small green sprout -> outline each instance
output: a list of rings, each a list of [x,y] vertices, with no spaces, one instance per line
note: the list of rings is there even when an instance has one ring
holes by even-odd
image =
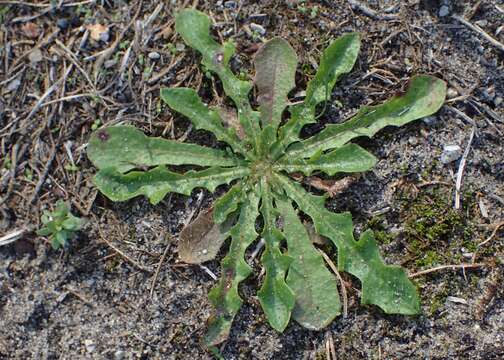
[[[58,200],[55,210],[51,212],[46,210],[42,213],[41,220],[44,226],[36,232],[41,236],[48,236],[52,246],[56,250],[67,245],[67,241],[73,238],[76,232],[82,228],[86,220],[77,217],[72,214],[67,204],[63,200]]]
[[[235,50],[233,43],[219,44],[209,35],[211,20],[199,11],[187,9],[176,14],[175,28],[187,44],[202,55],[202,68],[220,78],[225,94],[237,105],[235,110],[221,105],[210,108],[191,88],[161,88],[161,98],[169,107],[190,119],[196,129],[212,132],[220,142],[228,144],[224,150],[159,138],[150,138],[134,127],[116,126],[100,129],[90,137],[87,156],[98,169],[93,182],[111,201],[124,201],[140,195],[148,197],[152,204],[157,204],[170,192],[189,195],[197,188],[205,188],[212,192],[219,186],[232,183],[231,188],[179,235],[179,257],[187,263],[200,263],[214,258],[225,241],[230,238],[229,250],[221,263],[221,278],[208,295],[216,311],[209,320],[204,342],[210,348],[226,340],[229,335],[233,320],[242,305],[239,286],[254,271],[244,256],[260,235],[265,245],[260,259],[265,271],[258,298],[269,324],[282,333],[292,319],[308,329],[319,330],[329,325],[341,312],[342,308],[335,275],[327,267],[321,253],[312,242],[306,227],[298,215],[312,219],[315,234],[323,235],[336,248],[339,271],[354,275],[361,283],[361,305],[378,305],[385,313],[411,315],[420,313],[420,301],[416,288],[402,268],[384,263],[372,231],[367,229],[356,240],[350,212],[335,213],[325,207],[326,197],[314,194],[297,181],[315,174],[328,177],[371,170],[377,161],[376,157],[351,140],[358,137],[370,137],[386,126],[400,126],[437,112],[445,100],[446,82],[429,75],[416,75],[404,92],[379,105],[362,107],[353,117],[342,123],[330,124],[313,136],[305,138],[300,134],[304,126],[315,123],[325,113],[317,108],[330,98],[333,88],[341,76],[351,71],[357,59],[360,47],[360,36],[356,33],[348,33],[333,41],[322,54],[320,65],[308,84],[303,102],[290,103],[288,96],[295,86],[297,56],[288,42],[280,38],[271,39],[260,48],[254,58],[255,73],[254,84],[232,72],[228,63]],[[180,173],[166,165],[194,165],[193,169]],[[248,97],[255,85],[258,107],[253,109]]]
[[[101,125],[101,120],[100,118],[96,118],[91,127],[92,130],[94,131],[98,129]]]

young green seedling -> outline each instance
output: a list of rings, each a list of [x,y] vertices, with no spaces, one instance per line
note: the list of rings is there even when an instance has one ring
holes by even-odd
[[[236,77],[227,65],[235,50],[231,43],[219,44],[209,35],[210,21],[206,15],[195,10],[182,10],[176,17],[176,29],[187,44],[201,53],[203,66],[220,77],[224,91],[236,105],[237,111],[234,118],[222,108],[206,106],[194,90],[187,88],[161,89],[161,97],[171,108],[189,118],[197,129],[207,130],[229,146],[225,151],[159,138],[149,138],[132,127],[118,126],[101,129],[93,134],[89,143],[88,156],[99,170],[94,179],[96,186],[112,201],[122,201],[144,194],[155,205],[171,192],[190,195],[194,188],[205,188],[213,192],[218,185],[233,183],[229,191],[215,202],[212,210],[204,213],[184,231],[180,247],[183,260],[195,263],[213,258],[226,238],[231,238],[228,252],[222,261],[221,279],[208,295],[216,311],[210,320],[205,342],[210,346],[220,343],[228,337],[233,320],[243,302],[239,294],[239,284],[251,274],[252,268],[244,259],[246,251],[259,235],[264,239],[265,247],[261,257],[265,275],[258,297],[270,325],[281,333],[292,318],[306,328],[320,329],[328,325],[341,311],[336,278],[326,267],[320,253],[314,246],[297,213],[301,212],[311,218],[316,232],[329,239],[337,248],[338,269],[359,278],[362,288],[361,303],[378,305],[385,313],[416,314],[420,311],[420,301],[415,288],[402,268],[384,264],[371,231],[364,232],[358,240],[354,239],[351,213],[333,213],[325,207],[325,197],[312,194],[294,180],[293,172],[309,176],[316,172],[330,175],[367,171],[375,165],[377,158],[350,140],[362,136],[371,136],[388,125],[399,126],[436,112],[444,102],[446,87],[444,82],[432,76],[422,75],[412,78],[405,93],[377,106],[366,106],[345,123],[327,125],[324,130],[307,139],[300,139],[300,132],[304,125],[316,122],[316,106],[327,100],[338,78],[352,69],[360,48],[359,36],[355,33],[345,34],[330,44],[323,54],[316,75],[309,83],[303,103],[289,104],[288,94],[294,87],[297,57],[290,45],[283,39],[275,38],[263,45],[254,58],[258,110],[253,109],[248,98],[253,85]],[[180,173],[169,170],[165,165],[195,165],[205,168]],[[262,218],[262,230],[258,231],[256,220]],[[282,119],[286,108],[291,117],[286,121]]]
[[[44,226],[36,232],[41,236],[48,236],[52,246],[56,250],[62,246],[66,246],[68,240],[73,238],[76,232],[80,230],[85,223],[85,220],[77,217],[72,214],[67,204],[63,200],[58,200],[55,210],[51,212],[46,210],[42,213],[41,220]]]

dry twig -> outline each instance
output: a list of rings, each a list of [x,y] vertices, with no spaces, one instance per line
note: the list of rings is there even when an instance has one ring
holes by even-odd
[[[348,0],[348,2],[351,6],[353,9],[357,9],[359,10],[365,15],[373,19],[378,20],[398,20],[399,16],[395,14],[380,14],[374,10],[365,5],[359,1],[355,0]]]
[[[414,273],[409,274],[407,277],[412,278],[428,274],[434,272],[447,269],[453,269],[451,270],[460,269],[475,268],[488,266],[487,264],[481,263],[474,263],[472,264],[466,264],[448,265],[444,265],[424,270]]]
[[[452,17],[473,31],[477,33],[484,38],[494,46],[496,47],[503,52],[504,52],[504,44],[501,43],[495,39],[483,30],[478,26],[474,24],[473,24],[464,18],[458,15],[452,15]]]
[[[345,283],[335,265],[326,253],[319,249],[320,252],[322,256],[328,265],[331,269],[336,275],[340,283],[341,291],[343,299],[343,316],[345,319],[348,315],[348,297],[346,289]]]
[[[38,197],[40,191],[48,175],[49,171],[56,156],[56,153],[59,146],[59,144],[52,144],[52,148],[51,153],[42,174],[39,179],[35,187],[34,194],[33,192],[32,196],[29,201],[29,204],[34,204]]]
[[[470,135],[469,140],[463,155],[460,161],[459,167],[458,169],[456,182],[455,201],[454,208],[459,210],[460,206],[460,192],[465,164],[467,159],[476,129],[476,127],[473,127]]]
[[[494,229],[489,237],[485,240],[477,245],[479,247],[480,247],[490,242],[495,236],[499,230],[500,228],[504,226],[504,220],[490,226],[495,228]]]
[[[152,300],[156,283],[159,275],[160,270],[170,248],[172,243],[171,242],[171,237],[170,240],[165,249],[159,262],[154,275],[151,286],[150,293],[150,299]]]
[[[101,228],[99,227],[98,226],[99,233],[102,240],[119,255],[134,266],[140,270],[144,271],[148,273],[151,273],[151,271],[128,256],[115,246],[109,241],[106,238],[102,232]]]
[[[16,241],[20,238],[25,234],[32,231],[33,230],[31,227],[27,227],[27,228],[15,230],[8,233],[0,238],[0,247],[11,243]]]
[[[337,360],[335,349],[334,342],[333,338],[329,330],[328,332],[327,330],[326,335],[325,347],[326,353],[326,359],[329,360]]]

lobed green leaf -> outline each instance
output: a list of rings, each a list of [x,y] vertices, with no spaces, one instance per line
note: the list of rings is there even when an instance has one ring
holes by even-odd
[[[326,154],[315,156],[310,159],[297,158],[282,158],[274,165],[274,169],[286,171],[290,173],[295,172],[301,172],[308,176],[313,172],[320,170],[331,176],[337,173],[343,172],[347,173],[358,172],[363,172],[372,169],[377,161],[376,157],[365,150],[356,144],[347,144]]]
[[[261,288],[258,292],[258,297],[270,325],[277,331],[282,332],[289,323],[292,310],[295,304],[295,297],[293,292],[286,283],[285,279],[287,271],[292,260],[289,256],[283,254],[280,249],[280,243],[283,239],[282,233],[276,228],[276,213],[273,207],[273,201],[271,191],[263,178],[261,185],[261,200],[262,198],[261,212],[264,222],[262,236],[265,241],[265,248],[261,260],[265,268],[265,277]]]
[[[283,218],[283,233],[287,241],[288,255],[293,259],[288,271],[287,284],[293,291],[295,295],[295,305],[292,312],[292,318],[305,327],[312,330],[319,330],[325,327],[340,313],[341,307],[335,277],[326,267],[321,255],[313,245],[305,227],[301,222],[293,208],[290,200],[285,198],[276,196],[277,207]]]
[[[103,194],[113,201],[124,201],[140,195],[146,195],[152,204],[156,204],[162,200],[167,193],[172,192],[178,193],[186,195],[190,195],[194,188],[201,187],[214,191],[217,186],[231,182],[231,181],[248,175],[250,171],[248,167],[239,167],[227,168],[213,167],[200,171],[189,171],[183,174],[172,172],[168,170],[163,166],[159,166],[151,170],[143,172],[141,171],[133,171],[126,174],[122,174],[116,170],[111,168],[102,169],[94,176],[94,183]]]
[[[358,241],[351,244],[342,244],[338,247],[342,253],[338,255],[338,264],[341,269],[359,278],[362,284],[361,304],[373,304],[379,306],[385,313],[392,314],[397,314],[414,315],[420,313],[420,302],[415,285],[410,281],[405,271],[402,267],[393,265],[386,265],[383,261],[380,255],[379,250],[371,230],[366,230]]]
[[[213,214],[214,221],[218,224],[222,223],[227,219],[229,215],[237,210],[239,206],[243,199],[243,187],[241,183],[238,183],[231,188],[228,192],[215,201],[213,208],[214,209]]]
[[[287,104],[287,95],[295,86],[295,75],[297,63],[297,57],[295,52],[287,41],[281,38],[273,38],[264,44],[255,55],[254,62],[256,73],[254,82],[258,89],[257,98],[259,105],[263,127],[271,124],[275,132],[281,120],[283,112]]]
[[[420,313],[420,303],[416,289],[401,267],[385,265],[379,254],[378,248],[371,233],[366,231],[358,242],[354,240],[353,233],[353,227],[350,213],[335,214],[325,208],[325,201],[323,197],[313,195],[305,191],[300,185],[281,175],[276,175],[276,179],[280,182],[286,192],[298,205],[300,209],[311,217],[318,233],[330,239],[338,247],[338,268],[353,275],[361,281],[362,287],[361,304],[373,304],[378,306],[387,313],[404,314],[410,315]]]
[[[246,156],[247,152],[243,146],[234,129],[228,129],[224,128],[219,112],[209,109],[207,105],[203,103],[197,93],[193,89],[187,88],[165,88],[161,90],[161,98],[174,110],[189,118],[197,129],[203,129],[212,132],[218,140],[223,141],[230,145],[233,150]]]
[[[444,102],[446,93],[446,83],[432,76],[420,75],[411,79],[407,92],[403,95],[395,97],[378,106],[363,107],[352,119],[340,124],[331,124],[318,134],[299,143],[293,144],[287,151],[284,157],[310,157],[318,152],[333,148],[337,148],[343,145],[355,137],[365,136],[370,137],[383,128],[390,125],[395,126],[400,126],[412,121],[432,114],[438,111]]]
[[[255,229],[255,222],[259,214],[258,208],[259,202],[259,197],[254,191],[250,191],[247,195],[241,208],[239,217],[237,223],[230,231],[231,237],[230,247],[228,253],[221,262],[221,269],[222,275],[217,285],[213,287],[209,294],[209,298],[215,309],[215,314],[209,319],[208,328],[205,338],[205,344],[208,346],[216,345],[224,341],[228,338],[231,326],[234,318],[241,306],[243,302],[239,295],[238,288],[239,284],[250,275],[252,269],[244,259],[245,251],[258,235]]]
[[[203,13],[193,9],[184,9],[177,14],[175,19],[176,30],[182,37],[187,44],[201,53],[203,65],[218,75],[222,82],[225,93],[233,100],[238,110],[239,120],[243,127],[249,141],[257,140],[260,132],[258,118],[254,116],[248,100],[248,95],[252,87],[249,82],[240,80],[233,74],[227,65],[230,57],[234,51],[233,47],[228,45],[222,46],[210,37],[210,27],[211,23],[209,17]]]
[[[305,98],[302,104],[293,105],[289,109],[291,117],[284,126],[280,129],[278,142],[272,147],[272,158],[275,159],[292,143],[300,140],[299,134],[304,125],[315,122],[315,108],[320,102],[329,100],[333,87],[342,75],[351,71],[356,61],[360,48],[360,39],[358,33],[350,33],[342,36],[335,40],[324,50],[319,67],[315,76],[308,84]]]
[[[343,35],[331,43],[324,51],[320,63],[320,65],[314,78],[308,83],[304,105],[311,108],[324,101],[329,100],[332,89],[342,75],[351,71],[356,61],[360,48],[360,38],[358,33],[349,33]]]
[[[240,160],[228,155],[223,151],[204,147],[194,144],[183,143],[164,139],[147,137],[142,131],[130,126],[115,126],[96,131],[92,134],[88,145],[87,154],[92,163],[99,169],[112,168],[121,173],[137,168],[150,167],[160,165],[181,165],[188,164],[204,166],[231,166],[239,164]]]

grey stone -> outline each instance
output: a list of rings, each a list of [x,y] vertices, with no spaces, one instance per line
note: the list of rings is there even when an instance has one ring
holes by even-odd
[[[105,60],[104,67],[107,69],[109,69],[113,67],[117,64],[117,60],[113,59],[111,59],[106,61]]]
[[[21,81],[17,78],[16,78],[9,83],[6,88],[8,92],[11,92],[17,90],[21,83]]]
[[[438,16],[439,15],[440,17],[444,17],[448,15],[449,15],[450,11],[449,7],[445,5],[443,5],[439,10]]]
[[[108,31],[101,32],[99,36],[100,40],[104,42],[108,42],[110,38],[110,33],[108,29],[106,30]]]
[[[225,1],[224,3],[224,7],[228,9],[235,9],[237,6],[235,1]]]
[[[57,27],[61,30],[65,30],[67,29],[69,25],[69,21],[68,20],[63,18],[59,18],[56,23]]]
[[[459,145],[444,145],[443,147],[443,151],[441,155],[440,160],[443,164],[447,164],[457,160],[460,158],[461,154],[461,149]]]
[[[459,95],[456,89],[455,89],[451,87],[449,89],[448,87],[447,94],[447,98],[450,99],[457,97]]]
[[[161,57],[159,53],[155,52],[150,52],[149,51],[148,56],[151,60],[156,60],[160,58]]]
[[[94,352],[96,350],[96,346],[93,341],[94,340],[87,339],[83,341],[87,352],[90,353]]]
[[[251,30],[261,35],[265,35],[266,33],[266,29],[262,26],[258,24],[254,23],[251,23],[250,26]]]
[[[428,117],[424,117],[422,120],[425,124],[430,126],[436,123],[437,121],[437,117],[433,116],[426,116]]]
[[[39,62],[43,60],[43,55],[40,49],[39,48],[35,48],[29,53],[28,57],[31,63],[34,64]]]

